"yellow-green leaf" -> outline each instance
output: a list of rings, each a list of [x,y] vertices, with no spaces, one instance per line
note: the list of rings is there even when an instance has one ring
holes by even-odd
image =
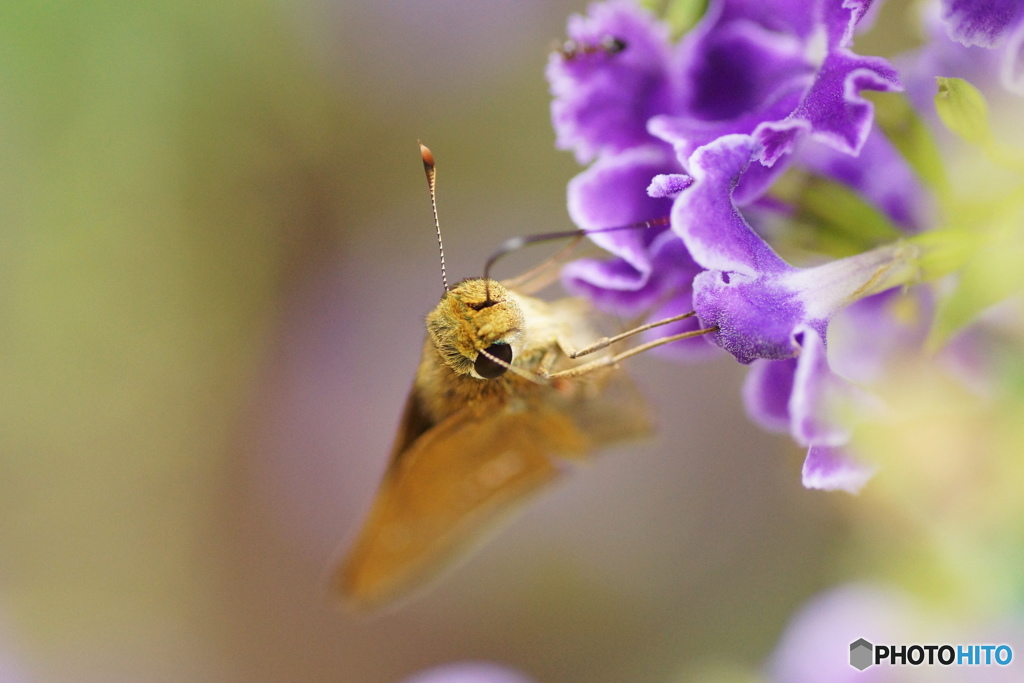
[[[966,141],[983,147],[989,145],[993,139],[989,123],[989,109],[984,97],[979,90],[964,79],[937,77],[938,91],[935,97],[936,110],[940,118],[947,128]]]

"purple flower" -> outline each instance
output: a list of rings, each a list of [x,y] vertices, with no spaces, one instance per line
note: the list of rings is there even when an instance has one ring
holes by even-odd
[[[860,671],[850,666],[850,644],[862,638],[874,643],[932,642],[926,639],[921,641],[920,625],[916,621],[917,611],[907,596],[897,591],[869,585],[849,585],[825,593],[812,599],[794,616],[782,635],[767,665],[770,680],[788,683],[848,682],[892,680],[883,668],[873,667]]]
[[[823,339],[812,329],[797,330],[796,341],[801,351],[796,358],[773,361],[759,360],[753,364],[744,384],[744,404],[754,422],[770,431],[789,432],[796,443],[808,448],[802,472],[802,482],[807,489],[842,490],[856,494],[873,474],[874,469],[849,453],[850,426],[835,417],[851,413],[851,408],[867,401],[866,397],[853,386],[832,371],[826,358]]]
[[[779,359],[794,357],[800,348],[796,335],[809,328],[823,338],[830,316],[851,302],[909,280],[914,274],[914,248],[896,244],[810,268],[798,269],[784,262],[747,223],[730,196],[756,153],[757,145],[751,136],[736,135],[723,137],[697,151],[690,160],[693,184],[676,199],[672,211],[672,227],[682,238],[695,261],[705,269],[694,279],[694,305],[703,326],[719,328],[712,339],[744,364],[758,358]]]
[[[416,674],[406,680],[402,683],[534,683],[532,679],[517,671],[489,662],[462,662],[438,666]]]
[[[950,38],[966,46],[978,46],[986,48],[999,48],[1011,33],[1018,28],[1024,16],[1024,5],[1018,0],[942,0],[942,16]]]
[[[841,2],[837,0],[740,2],[724,0],[712,4],[700,25],[680,45],[680,57],[684,61],[683,106],[675,112],[652,119],[648,129],[674,146],[680,158],[685,158],[698,148],[723,135],[738,133],[752,134],[760,144],[758,160],[769,167],[797,148],[797,143],[807,135],[844,153],[857,154],[867,137],[872,121],[872,106],[859,96],[860,89],[900,90],[897,72],[882,58],[857,56],[849,50],[854,30],[871,5],[870,0]],[[741,194],[743,200],[759,194],[775,174],[762,172],[744,182],[752,186]]]
[[[850,428],[835,421],[840,406],[852,402],[857,391],[831,370],[825,352],[826,329],[833,315],[852,302],[909,281],[916,275],[915,249],[898,243],[810,268],[796,268],[783,261],[746,221],[729,195],[756,154],[756,143],[751,136],[725,136],[697,151],[690,160],[693,183],[674,201],[672,223],[697,263],[706,268],[693,281],[693,301],[701,326],[718,328],[711,338],[743,364],[762,358],[761,368],[749,375],[745,397],[748,410],[755,420],[769,429],[788,429],[796,442],[809,448],[804,470],[804,484],[810,488],[859,490],[871,472],[841,449],[850,439]]]
[[[858,58],[847,50],[855,25],[860,21],[871,2],[840,3],[836,1],[744,3],[732,0],[713,3],[700,25],[677,46],[668,45],[668,31],[647,12],[623,1],[592,5],[588,17],[571,17],[568,36],[579,49],[569,56],[556,53],[547,67],[553,95],[552,114],[559,147],[574,149],[581,162],[596,159],[594,165],[570,183],[569,212],[580,228],[593,229],[638,223],[667,215],[671,202],[668,196],[685,189],[686,166],[693,151],[725,135],[739,132],[755,134],[757,163],[737,176],[740,186],[732,197],[741,204],[759,196],[784,165],[775,163],[807,132],[847,154],[859,151],[866,144],[872,109],[856,93],[862,88],[897,89],[896,73],[880,58]],[[593,240],[618,258],[608,262],[585,261],[567,267],[564,279],[569,291],[588,296],[603,309],[632,315],[661,299],[665,310],[685,310],[691,299],[690,285],[697,270],[684,255],[668,269],[665,255],[681,251],[666,242],[664,229],[596,234]],[[902,193],[903,183],[883,188],[820,151],[810,162],[841,181],[872,190],[870,198],[895,213],[901,222],[914,224],[917,187],[907,171],[909,190]],[[621,52],[601,49],[610,37],[621,42]],[[674,181],[674,187],[649,185],[654,177]],[[696,321],[686,321],[677,330],[696,329]],[[681,344],[695,350],[702,346],[693,341]],[[881,141],[871,148],[890,152]],[[766,158],[766,144],[774,148]]]
[[[740,207],[751,215],[772,182],[791,163],[846,185],[887,214],[894,223],[913,232],[925,223],[927,198],[918,179],[889,142],[872,130],[873,107],[859,95],[865,89],[892,91],[901,87],[895,70],[882,58],[857,56],[850,49],[854,32],[870,7],[870,0],[712,0],[705,16],[676,46],[668,43],[668,31],[648,13],[622,1],[591,5],[588,17],[572,17],[569,28],[572,50],[553,55],[547,71],[554,97],[552,112],[558,145],[592,165],[569,184],[569,211],[580,228],[595,229],[652,221],[669,214],[671,226],[593,234],[592,240],[615,256],[610,261],[580,260],[565,267],[562,278],[570,292],[586,296],[602,309],[626,315],[648,312],[652,320],[693,309],[698,315],[661,334],[715,326],[709,340],[747,365],[758,359],[746,387],[747,408],[755,420],[769,428],[788,431],[808,451],[803,480],[808,487],[857,491],[871,471],[845,452],[851,429],[836,418],[842,406],[861,400],[856,390],[831,369],[826,354],[826,331],[831,317],[847,305],[911,279],[915,250],[898,243],[804,269],[787,264],[752,227]],[[673,345],[685,357],[699,356],[713,348],[700,338]]]

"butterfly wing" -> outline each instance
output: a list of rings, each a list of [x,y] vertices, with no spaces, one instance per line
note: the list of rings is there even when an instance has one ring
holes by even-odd
[[[591,448],[591,442],[563,412],[538,406],[516,411],[503,406],[496,414],[483,414],[480,405],[461,410],[423,433],[391,461],[368,518],[348,558],[335,577],[341,593],[356,606],[373,607],[394,598],[425,581],[443,567],[446,560],[478,539],[481,534],[519,507],[519,503],[557,477],[559,472],[550,455],[579,456]]]
[[[405,404],[391,452],[390,461],[394,461],[398,456],[408,450],[412,443],[436,424],[435,420],[431,419],[422,408],[418,390],[414,387],[410,392]]]
[[[334,579],[340,592],[354,607],[373,608],[395,599],[426,582],[497,523],[521,507],[521,503],[560,475],[555,458],[581,459],[600,446],[651,432],[646,404],[627,376],[616,368],[608,368],[552,386],[539,386],[518,379],[523,384],[503,398],[498,394],[465,395],[463,407],[437,423],[423,406],[430,396],[425,392],[447,386],[439,378],[421,379],[435,369],[433,348],[427,346],[417,385],[410,392],[386,472],[364,527]],[[566,320],[579,313],[559,309],[556,318]]]

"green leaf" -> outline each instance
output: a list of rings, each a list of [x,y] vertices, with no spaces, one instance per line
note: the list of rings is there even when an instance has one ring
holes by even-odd
[[[795,212],[786,222],[787,234],[780,237],[796,247],[835,257],[843,257],[860,253],[880,244],[900,239],[904,235],[881,211],[867,202],[857,193],[846,186],[832,180],[791,169],[776,181],[771,190],[771,195],[795,207]]]
[[[948,129],[969,143],[984,147],[992,144],[993,137],[989,124],[989,112],[987,103],[980,91],[964,79],[937,77],[938,89],[935,99],[937,113]]]
[[[665,20],[671,25],[673,35],[677,37],[686,33],[703,17],[707,8],[707,0],[669,0],[665,13]]]
[[[979,235],[963,228],[945,228],[931,231],[912,237],[908,241],[921,249],[918,263],[923,281],[935,280],[960,270],[973,257],[979,242]]]
[[[946,127],[967,142],[980,147],[990,162],[1005,169],[1024,174],[1024,153],[1008,147],[998,141],[991,128],[988,105],[982,93],[967,81],[957,78],[941,78],[937,78],[939,90],[935,98],[937,112]]]
[[[678,38],[690,30],[703,16],[707,8],[707,0],[641,0],[640,5],[655,13],[661,15],[665,22],[669,24],[674,38]]]
[[[957,255],[965,260],[958,273],[956,287],[940,300],[927,346],[933,350],[940,347],[957,332],[975,319],[989,307],[1015,294],[1024,293],[1024,213],[1018,204],[1016,211],[1004,212],[979,231],[969,236],[973,246],[961,240],[961,252]]]
[[[947,197],[949,185],[942,154],[928,126],[903,94],[895,93],[886,93],[871,91],[861,93],[875,105],[875,120],[880,129],[906,160],[918,177],[940,197]]]

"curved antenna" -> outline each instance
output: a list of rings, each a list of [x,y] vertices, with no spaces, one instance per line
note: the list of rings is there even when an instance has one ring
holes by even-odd
[[[440,256],[443,286],[445,290],[449,291],[446,273],[445,262],[437,209],[435,187],[436,177],[435,164],[433,156],[429,149],[420,141],[418,140],[422,159],[429,189],[434,218],[438,241]]]
[[[579,237],[608,232],[635,229],[646,229],[654,227],[668,226],[670,222],[669,216],[621,226],[588,230],[579,229],[575,230],[516,237],[508,240],[499,246],[497,250],[486,261],[482,277],[488,282],[491,267],[503,256],[529,245],[541,242],[574,237]]]

